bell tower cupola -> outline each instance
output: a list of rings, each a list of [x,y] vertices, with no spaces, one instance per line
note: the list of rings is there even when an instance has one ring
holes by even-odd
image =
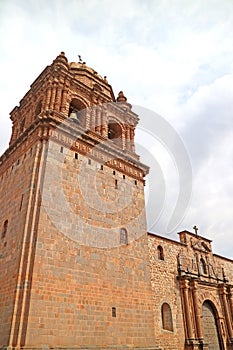
[[[120,91],[116,100],[111,86],[108,82],[106,76],[103,77],[93,69],[89,67],[80,58],[78,62],[68,62],[64,52],[61,52],[52,63],[51,65],[46,67],[44,70],[32,84],[30,89],[15,108],[10,113],[13,124],[10,146],[16,145],[41,123],[52,119],[54,126],[64,122],[73,122],[71,128],[79,129],[82,134],[87,134],[99,142],[107,142],[109,147],[116,152],[123,152],[135,160],[140,160],[135,153],[134,138],[135,128],[138,122],[139,118],[132,110],[132,106],[128,103],[124,93]]]

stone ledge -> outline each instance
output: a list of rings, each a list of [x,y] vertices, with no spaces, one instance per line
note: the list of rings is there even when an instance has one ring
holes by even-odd
[[[101,346],[102,347],[94,346],[72,346],[74,347],[67,346],[69,347],[52,346],[50,347],[46,345],[43,345],[39,346],[31,347],[27,346],[18,348],[14,347],[1,347],[0,350],[161,350],[163,349],[157,346],[149,347],[143,347],[125,346],[107,346],[105,347]]]

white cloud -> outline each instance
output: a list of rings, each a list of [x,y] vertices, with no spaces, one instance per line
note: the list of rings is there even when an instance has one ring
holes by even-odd
[[[0,22],[1,78],[0,95],[2,103],[0,114],[1,126],[0,151],[7,147],[10,135],[10,124],[8,114],[28,90],[30,85],[46,65],[50,64],[60,51],[65,51],[70,61],[76,60],[78,54],[102,75],[106,74],[116,93],[120,90],[124,91],[130,102],[150,108],[165,117],[179,132],[186,144],[191,157],[195,179],[193,197],[189,213],[183,223],[189,230],[194,223],[202,225],[203,235],[211,233],[217,242],[221,252],[233,256],[233,251],[219,242],[220,232],[225,238],[229,238],[233,222],[228,209],[233,206],[231,179],[233,169],[232,160],[232,110],[233,62],[233,2],[216,0],[208,1],[145,1],[133,0],[112,2],[108,0],[98,1],[74,1],[54,0],[37,2],[5,0],[0,3]]]
[[[188,148],[192,162],[194,182],[193,183],[193,195],[190,210],[183,223],[198,223],[201,227],[202,233],[214,238],[215,245],[229,256],[233,256],[232,248],[225,244],[227,239],[231,240],[232,230],[232,221],[233,189],[232,185],[233,177],[233,145],[232,141],[233,135],[232,113],[233,107],[232,95],[233,75],[229,74],[218,79],[210,85],[201,87],[188,101],[181,112],[182,118],[187,121],[180,130],[180,134],[184,139]],[[221,239],[224,234],[225,242]]]

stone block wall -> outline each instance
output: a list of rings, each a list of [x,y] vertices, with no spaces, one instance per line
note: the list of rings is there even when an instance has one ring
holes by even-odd
[[[208,341],[211,341],[211,336],[213,329],[208,330],[208,325],[204,324],[207,318],[203,314],[203,306],[206,301],[213,310],[214,318],[211,322],[211,327],[216,323],[219,340],[223,349],[232,349],[232,328],[233,314],[232,281],[233,262],[229,259],[216,255],[212,253],[211,241],[203,237],[191,233],[187,231],[182,231],[180,234],[181,243],[149,233],[149,247],[151,267],[151,278],[154,297],[155,333],[155,337],[159,345],[164,349],[199,349],[201,345],[208,350]],[[164,302],[170,306],[173,323],[173,327],[168,328],[169,323],[163,324],[171,320],[170,316],[166,313],[164,322],[161,309]],[[169,316],[169,320],[165,320]]]
[[[26,234],[26,230],[31,218],[29,203],[33,195],[33,190],[32,179],[35,174],[34,170],[36,159],[35,155],[36,151],[36,147],[32,148],[29,145],[27,149],[25,146],[10,152],[10,157],[7,152],[1,157],[0,174],[0,180],[1,184],[0,189],[0,244],[0,347],[8,344],[12,325],[13,313],[17,311],[13,307],[18,300],[21,303],[19,292],[23,287],[25,271],[22,268],[23,263],[22,256],[23,243],[30,244]],[[5,237],[2,237],[4,222],[8,221],[7,229],[5,233]],[[17,323],[15,327],[20,326]]]
[[[177,276],[177,256],[182,248],[181,244],[156,235],[151,235],[148,236],[149,242],[149,249],[151,268],[151,279],[153,294],[153,304],[155,324],[155,338],[158,344],[164,349],[179,350],[184,348],[185,339],[183,321],[181,301],[179,286],[176,278]],[[173,331],[163,329],[161,308],[164,303],[168,303],[171,309],[173,326]],[[162,247],[163,251],[163,259],[159,259],[159,252],[158,247]]]
[[[140,347],[144,348],[155,345],[154,330],[153,303],[150,275],[150,264],[148,255],[147,236],[145,232],[145,213],[143,204],[143,182],[137,182],[133,179],[104,165],[102,171],[95,160],[88,161],[88,158],[69,150],[63,158],[60,144],[52,143],[46,163],[37,236],[28,319],[25,340],[25,347],[35,348],[45,345],[49,347],[71,348],[91,346],[96,348],[119,347]],[[127,230],[129,243],[120,244],[120,230],[123,226]],[[119,179],[117,188],[115,188],[115,179]],[[81,184],[85,184],[86,188],[81,188]]]

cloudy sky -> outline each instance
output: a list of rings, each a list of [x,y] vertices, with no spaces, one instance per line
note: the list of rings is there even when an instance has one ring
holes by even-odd
[[[152,176],[147,179],[146,195],[148,207],[148,230],[176,239],[176,232],[185,229],[191,230],[194,225],[198,225],[200,234],[214,240],[213,246],[216,253],[233,258],[233,141],[233,0],[191,0],[187,1],[177,0],[120,0],[116,1],[106,0],[49,0],[45,1],[27,0],[0,0],[0,74],[1,78],[0,91],[1,102],[0,117],[0,153],[6,149],[9,141],[11,129],[9,113],[28,90],[30,85],[44,68],[63,50],[70,61],[76,61],[79,53],[90,67],[94,67],[102,76],[106,75],[116,94],[122,89],[132,104],[149,110],[151,129],[142,113],[137,135],[137,147],[142,156],[142,160],[150,163]],[[187,160],[183,163],[179,156],[183,151],[188,153],[193,174],[189,177],[192,187],[192,194],[188,207],[184,202],[189,200],[183,197],[183,213],[179,213],[175,227],[167,228],[180,193],[188,187],[183,175],[188,167]],[[162,133],[165,120],[167,135],[171,132],[174,138],[165,142]],[[181,143],[184,145],[177,148],[171,145]]]

